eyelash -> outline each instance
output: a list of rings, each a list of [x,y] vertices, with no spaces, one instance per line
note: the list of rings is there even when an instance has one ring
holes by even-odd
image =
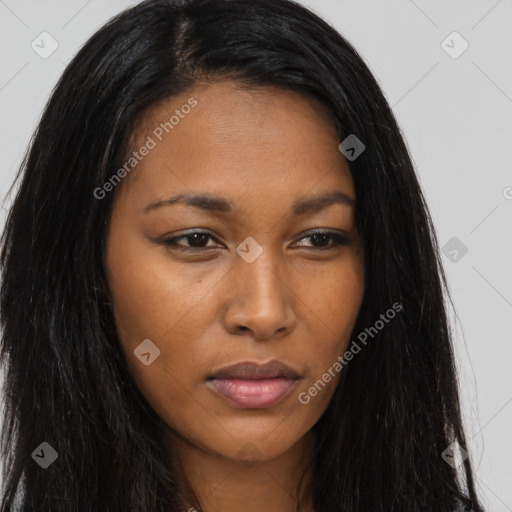
[[[299,241],[321,235],[326,236],[334,241],[334,244],[330,247],[325,247],[321,248],[312,246],[308,248],[318,251],[325,251],[337,249],[342,246],[350,245],[350,241],[349,237],[338,232],[315,230],[302,237]],[[192,247],[180,246],[176,242],[183,239],[191,238],[195,235],[205,235],[211,239],[216,240],[216,238],[208,232],[204,231],[195,231],[185,234],[161,240],[161,243],[165,246],[169,248],[176,245],[186,252],[202,252],[207,251],[210,249],[216,249],[216,247]]]

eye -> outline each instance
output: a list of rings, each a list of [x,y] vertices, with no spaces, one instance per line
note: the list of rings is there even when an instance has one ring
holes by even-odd
[[[213,235],[207,232],[203,231],[195,231],[185,234],[169,238],[162,240],[162,243],[166,246],[170,247],[175,246],[179,247],[185,250],[191,250],[198,249],[200,250],[206,248],[204,244],[210,239],[214,239]],[[189,245],[186,245],[178,243],[177,242],[182,240],[189,242]]]
[[[304,237],[300,240],[305,240],[309,239],[313,245],[308,247],[318,250],[326,250],[335,249],[341,246],[345,246],[350,244],[350,238],[346,235],[338,232],[330,231],[315,230]],[[334,241],[329,245],[324,245],[330,240]]]
[[[216,240],[215,237],[208,232],[198,230],[181,235],[164,239],[160,242],[167,247],[178,247],[185,251],[198,252],[218,247],[218,245],[208,246],[207,243],[209,239]],[[339,232],[329,231],[315,230],[299,240],[310,240],[312,245],[304,247],[322,251],[326,250],[335,249],[341,246],[345,246],[350,244],[350,238],[346,235]],[[187,244],[178,243],[184,240]],[[327,243],[331,240],[331,244]]]

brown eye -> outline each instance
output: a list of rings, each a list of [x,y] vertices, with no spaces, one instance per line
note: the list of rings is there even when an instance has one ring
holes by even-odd
[[[326,250],[338,248],[340,246],[345,246],[350,244],[350,240],[348,236],[342,234],[337,232],[327,231],[316,231],[304,237],[300,240],[310,239],[312,243],[311,248],[319,250]],[[329,240],[333,241],[329,247]]]
[[[202,231],[197,231],[169,238],[162,240],[162,243],[166,246],[170,247],[175,246],[182,248],[185,250],[190,249],[202,249],[207,248],[206,244],[209,239],[215,239],[210,233]],[[182,240],[186,240],[188,243],[188,245],[177,243]]]
[[[160,242],[164,245],[171,248],[175,247],[185,251],[196,251],[207,250],[218,247],[217,245],[209,246],[207,244],[210,239],[217,240],[209,232],[201,231],[196,231],[164,239]],[[346,235],[337,232],[329,231],[314,231],[300,240],[311,240],[311,245],[302,247],[310,248],[316,250],[327,250],[339,248],[341,246],[345,246],[350,244],[350,238]],[[187,244],[178,243],[183,240],[187,241]]]

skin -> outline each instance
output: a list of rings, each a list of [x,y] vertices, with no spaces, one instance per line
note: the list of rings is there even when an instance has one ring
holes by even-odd
[[[298,481],[311,455],[314,440],[310,431],[326,409],[339,379],[339,373],[305,406],[297,397],[318,381],[346,349],[364,294],[364,251],[354,223],[355,207],[336,203],[317,211],[295,216],[290,213],[293,202],[337,189],[356,201],[349,165],[338,148],[340,140],[327,117],[314,102],[294,92],[271,88],[243,89],[233,82],[198,83],[193,89],[153,106],[136,127],[133,146],[138,149],[159,123],[165,121],[192,96],[198,103],[117,186],[107,241],[106,265],[112,308],[120,340],[137,386],[168,427],[165,436],[168,452],[181,458],[188,478],[207,512],[248,511],[282,512],[295,510]],[[299,372],[302,377],[285,400],[267,409],[241,409],[227,403],[206,385],[206,378],[224,366],[243,361],[264,362],[278,358]],[[224,197],[234,205],[231,213],[210,212],[178,203],[143,212],[148,204],[182,193],[206,193]],[[146,367],[133,353],[144,339],[150,339],[160,350],[160,355]],[[264,251],[250,264],[235,249],[250,235]],[[350,244],[336,247],[331,237],[307,237],[312,228],[347,233]],[[213,236],[183,239],[168,248],[159,241],[198,228]],[[311,511],[310,494],[305,497]],[[308,470],[306,483],[312,478]]]

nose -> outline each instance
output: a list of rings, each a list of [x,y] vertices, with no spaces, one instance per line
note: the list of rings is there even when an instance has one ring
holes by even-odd
[[[240,258],[235,264],[235,268],[228,273],[229,285],[226,291],[224,322],[227,332],[238,335],[250,335],[258,340],[268,340],[287,335],[294,330],[297,321],[293,306],[295,295],[292,288],[292,283],[286,282],[278,268],[277,263],[272,263],[264,252],[254,262],[248,263]]]

